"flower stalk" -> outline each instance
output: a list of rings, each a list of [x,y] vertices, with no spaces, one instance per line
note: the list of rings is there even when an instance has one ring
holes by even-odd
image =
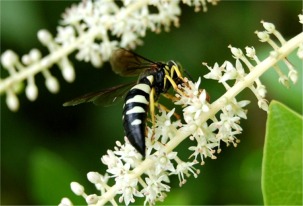
[[[301,33],[288,41],[281,47],[275,51],[280,55],[271,55],[254,67],[250,73],[245,76],[243,80],[236,83],[233,87],[229,88],[227,92],[209,106],[210,110],[199,117],[202,124],[209,119],[213,118],[224,106],[234,98],[242,91],[246,88],[253,84],[253,82],[261,76],[265,72],[272,67],[278,62],[289,54],[297,48],[299,44],[303,42],[303,33]],[[180,129],[175,137],[165,144],[164,151],[167,155],[172,151],[193,133],[193,130],[186,129]],[[140,177],[146,171],[151,167],[156,164],[157,159],[147,158],[139,165],[134,168],[129,174],[129,178],[132,179]],[[116,195],[117,187],[118,186],[114,185],[103,194],[97,205],[104,205]]]
[[[146,0],[138,1],[123,1],[121,6],[118,2],[111,0],[102,1],[100,0],[84,0],[78,5],[74,5],[63,14],[63,19],[57,29],[59,31],[54,38],[48,31],[43,29],[38,32],[38,38],[41,43],[48,48],[49,54],[43,57],[37,49],[33,49],[39,53],[38,58],[33,61],[29,58],[32,55],[28,54],[21,57],[21,63],[17,54],[10,50],[5,51],[1,56],[2,66],[8,70],[9,76],[0,80],[0,95],[7,94],[7,104],[10,110],[17,111],[19,107],[19,102],[17,96],[21,91],[15,89],[21,85],[27,79],[26,97],[31,101],[34,101],[38,94],[38,88],[35,84],[34,79],[35,75],[42,73],[46,81],[46,86],[50,92],[55,93],[59,92],[59,83],[55,77],[51,76],[50,69],[56,63],[62,71],[62,75],[67,82],[73,82],[75,78],[73,66],[69,63],[68,56],[77,50],[76,58],[81,61],[91,62],[96,67],[102,66],[103,62],[108,60],[112,52],[116,47],[133,48],[142,43],[140,38],[145,36],[147,29],[156,32],[160,32],[163,27],[167,32],[171,25],[178,26],[178,18],[181,13],[179,6],[180,0],[166,2]],[[202,6],[206,11],[206,0],[199,0],[194,2],[188,1],[183,1],[183,3],[198,8]],[[157,14],[148,10],[150,6],[155,6],[159,12]],[[208,0],[207,2],[215,5],[218,0]]]

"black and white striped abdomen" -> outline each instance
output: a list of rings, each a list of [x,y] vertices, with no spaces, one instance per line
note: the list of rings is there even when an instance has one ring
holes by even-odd
[[[149,75],[139,80],[138,84],[133,87],[129,91],[126,96],[125,101],[123,112],[123,123],[125,134],[132,145],[145,157],[145,145],[146,127],[146,123],[147,113],[149,109],[149,101],[152,84],[154,80],[153,75]]]

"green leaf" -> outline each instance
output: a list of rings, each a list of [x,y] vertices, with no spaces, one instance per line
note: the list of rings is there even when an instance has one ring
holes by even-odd
[[[302,205],[302,129],[302,116],[294,112],[279,102],[273,101],[269,107],[269,113],[267,121],[266,136],[264,150],[262,174],[262,188],[264,203],[266,205]]]
[[[70,182],[79,179],[79,174],[75,169],[70,166],[70,164],[54,153],[45,149],[38,149],[31,155],[30,174],[30,179],[31,191],[33,199],[40,205],[58,205],[63,197],[67,197],[72,199],[76,196],[71,191],[70,186]],[[79,198],[75,200],[78,202]]]

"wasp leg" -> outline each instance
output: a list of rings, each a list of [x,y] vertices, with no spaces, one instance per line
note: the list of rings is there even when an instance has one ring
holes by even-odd
[[[172,100],[174,102],[178,101],[179,99],[176,97],[168,93],[162,93],[162,97],[163,96],[168,99]]]
[[[180,78],[184,83],[185,81],[178,67],[176,66],[172,66],[171,72],[170,76],[172,77],[175,71],[176,73],[179,79]]]
[[[156,89],[152,88],[150,94],[150,100],[149,98],[150,103],[149,108],[150,106],[150,114],[152,121],[152,127],[153,131],[152,134],[152,138],[154,137],[155,133],[155,102],[154,98],[155,94],[155,90]]]
[[[169,75],[165,75],[165,78],[170,81],[171,84],[175,91],[182,95],[182,96],[186,96],[178,87],[176,83]]]

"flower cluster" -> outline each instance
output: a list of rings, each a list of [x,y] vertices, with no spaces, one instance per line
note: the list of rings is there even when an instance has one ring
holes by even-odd
[[[183,93],[177,95],[178,99],[174,104],[184,106],[183,113],[184,124],[180,120],[172,121],[172,117],[175,111],[174,109],[167,113],[165,110],[161,110],[161,114],[156,115],[155,135],[153,135],[153,129],[148,127],[148,136],[146,139],[147,152],[145,161],[142,161],[141,156],[131,145],[125,136],[125,145],[118,141],[114,151],[110,150],[101,159],[103,164],[107,165],[106,173],[104,176],[96,172],[90,172],[88,176],[94,174],[95,178],[88,177],[89,181],[97,186],[96,187],[103,195],[108,194],[108,198],[117,195],[119,196],[118,202],[123,202],[127,205],[135,201],[135,197],[145,197],[145,204],[155,204],[156,201],[163,201],[166,196],[166,193],[170,191],[169,180],[169,175],[177,175],[181,186],[186,183],[186,177],[193,175],[195,178],[200,173],[199,169],[195,168],[196,163],[204,164],[204,158],[211,157],[209,158],[216,159],[215,152],[220,152],[220,143],[224,142],[236,146],[238,141],[235,135],[241,133],[242,129],[239,123],[241,118],[246,118],[246,111],[242,108],[247,105],[249,101],[243,101],[237,102],[235,98],[224,104],[221,109],[221,113],[218,117],[214,116],[211,117],[212,123],[205,123],[205,116],[211,109],[211,105],[208,101],[206,91],[199,89],[201,80],[195,83],[187,80],[185,84],[179,86]],[[191,153],[189,160],[182,160],[176,151],[172,151],[171,142],[182,140],[188,137],[195,142],[194,146],[188,148]],[[95,194],[86,195],[83,189],[74,189],[83,187],[74,181],[71,185],[75,194],[84,196],[88,204],[104,205],[107,201],[115,201],[111,198],[107,199],[102,196],[98,196]],[[106,184],[109,179],[114,179],[115,184],[110,190]],[[64,205],[67,200],[64,198],[60,205]]]
[[[257,31],[258,37],[273,34],[278,38],[282,45],[281,47],[274,46],[274,50],[267,59],[260,61],[255,54],[254,47],[246,47],[246,56],[258,63],[254,67],[239,48],[229,46],[236,61],[235,65],[228,61],[224,62],[221,66],[217,63],[212,67],[204,64],[210,71],[203,77],[215,80],[226,88],[226,93],[210,104],[207,92],[200,88],[201,78],[195,83],[184,78],[184,83],[180,85],[175,104],[183,106],[183,120],[172,121],[175,110],[168,111],[160,109],[162,114],[156,115],[155,129],[147,127],[148,133],[146,140],[147,151],[146,159],[142,160],[140,155],[130,144],[125,137],[125,145],[118,141],[114,150],[109,150],[101,159],[108,169],[104,175],[94,172],[88,172],[88,179],[100,191],[100,195],[94,194],[87,195],[80,184],[75,182],[71,183],[72,190],[76,195],[83,196],[88,204],[103,205],[109,202],[117,206],[114,196],[119,196],[118,201],[127,205],[134,202],[136,197],[145,199],[144,204],[152,205],[159,201],[163,201],[170,189],[169,183],[171,175],[178,175],[180,186],[186,183],[186,178],[192,175],[196,178],[201,171],[197,168],[199,163],[203,166],[205,158],[217,159],[216,154],[221,151],[220,145],[224,143],[236,147],[239,142],[236,136],[242,132],[239,120],[247,118],[244,107],[249,103],[248,99],[239,101],[234,97],[246,88],[250,89],[257,98],[259,107],[266,111],[268,107],[265,98],[266,90],[259,78],[264,72],[281,60],[285,62],[289,69],[289,78],[295,83],[297,79],[296,72],[293,67],[289,67],[289,63],[284,57],[303,43],[303,33],[286,42],[282,41],[281,37],[272,24],[266,22],[262,22],[266,30],[262,35]],[[175,149],[184,139],[190,139],[193,145],[188,148],[190,155],[188,159],[180,156]],[[63,198],[60,205],[73,205],[69,199]],[[113,179],[115,183],[111,188],[108,184]],[[270,38],[266,38],[266,42],[274,45]],[[274,55],[273,53],[281,54],[281,50],[286,53],[282,55]],[[281,71],[278,67],[275,71]],[[284,85],[286,81],[281,81]],[[265,41],[262,37],[261,41]]]
[[[33,49],[27,54],[23,55],[20,59],[16,53],[10,50],[5,51],[1,56],[1,63],[8,73],[6,78],[1,77],[0,82],[0,94],[6,93],[6,102],[10,110],[15,111],[19,109],[19,102],[17,96],[23,89],[24,80],[26,80],[25,90],[27,98],[31,101],[37,100],[38,92],[38,87],[35,83],[34,76],[41,72],[45,79],[45,85],[50,92],[55,93],[59,92],[59,83],[56,77],[51,74],[49,70],[56,63],[60,69],[65,80],[71,83],[75,78],[75,73],[74,69],[67,56],[76,51],[76,58],[80,61],[90,62],[94,67],[101,67],[103,63],[108,60],[113,50],[118,47],[129,48],[133,48],[142,43],[141,38],[145,36],[147,30],[154,32],[159,32],[164,28],[167,32],[172,25],[179,26],[179,17],[181,13],[180,4],[180,0],[169,1],[155,0],[126,0],[122,1],[106,0],[84,0],[80,3],[72,6],[66,10],[58,27],[56,36],[52,36],[50,32],[44,29],[40,30],[37,35],[39,40],[49,51],[49,55],[43,57],[41,53],[38,49]],[[182,2],[190,6],[194,6],[197,12],[202,6],[205,12],[207,10],[206,3],[216,4],[218,0],[199,0],[191,1],[183,0]]]

